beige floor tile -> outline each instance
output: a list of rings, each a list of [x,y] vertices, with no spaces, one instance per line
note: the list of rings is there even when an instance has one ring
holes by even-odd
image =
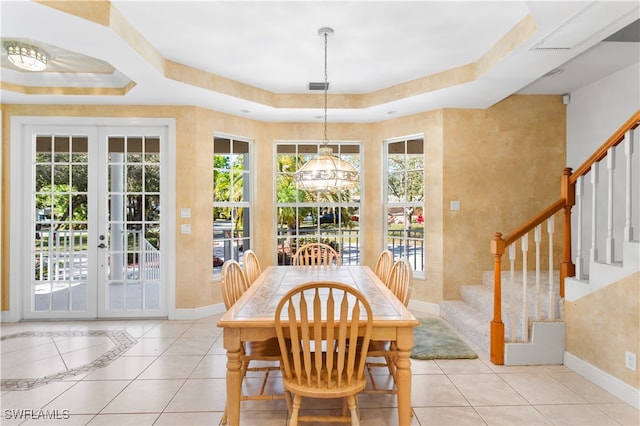
[[[121,356],[113,361],[107,366],[96,370],[87,375],[86,380],[132,380],[139,376],[145,369],[155,361],[156,357],[147,357],[143,356],[137,357],[125,357]]]
[[[469,404],[462,394],[456,388],[447,376],[439,375],[420,375],[412,378],[412,407],[449,406],[469,406]]]
[[[556,425],[577,425],[581,426],[594,425],[602,426],[611,425],[619,425],[616,421],[592,405],[584,404],[576,404],[568,405],[560,404],[558,405],[535,405],[535,408]]]
[[[411,370],[412,374],[444,374],[444,373],[435,360],[417,360],[411,359]]]
[[[74,415],[79,414],[97,414],[119,394],[130,382],[128,381],[109,381],[82,381],[77,383],[59,396],[44,408],[54,410],[67,410]]]
[[[156,422],[155,421],[154,426],[180,426],[184,425],[195,426],[207,426],[220,424],[223,412],[205,412],[183,413],[176,413],[166,412],[160,415]]]
[[[5,360],[3,356],[1,373],[3,379],[17,379],[21,378],[28,379],[36,379],[55,374],[66,370],[67,368],[59,355],[52,356],[34,361],[26,361],[19,363],[14,359],[5,363]]]
[[[205,355],[200,361],[189,378],[226,378],[226,365],[227,359],[226,355]]]
[[[0,344],[0,352],[3,356],[3,360],[5,356],[9,356],[11,352],[19,351],[26,349],[32,349],[37,346],[53,344],[50,337],[37,337],[21,338],[17,337],[15,338],[10,338],[3,340]],[[7,333],[10,334],[18,334],[16,333]],[[1,335],[5,336],[5,332]],[[25,351],[25,353],[29,353],[29,351]]]
[[[598,404],[594,405],[599,409],[622,425],[635,426],[640,425],[640,410],[636,409],[633,407],[624,403],[611,403],[609,404]]]
[[[226,403],[226,380],[222,379],[191,379],[184,384],[179,390],[168,405],[165,410],[171,412],[190,412],[213,411],[223,411]]]
[[[170,337],[168,338],[142,338],[138,339],[136,344],[129,348],[122,356],[161,356],[166,350],[169,347],[178,339],[174,337]]]
[[[245,411],[241,412],[240,420],[240,424],[244,426],[285,426],[288,416],[288,412],[284,410],[282,411]],[[307,426],[312,425],[310,422],[304,425]]]
[[[399,424],[397,410],[396,408],[382,409],[384,408],[369,408],[365,409],[361,405],[360,410],[360,422],[361,426],[398,426]],[[420,424],[415,414],[411,419],[410,426],[418,426]]]
[[[616,397],[578,374],[574,372],[560,372],[556,373],[549,373],[549,375],[570,389],[590,403],[614,403],[620,401]]]
[[[159,416],[157,413],[143,414],[132,413],[130,414],[100,414],[94,417],[87,425],[96,426],[100,425],[105,426],[150,426],[154,425]]]
[[[208,355],[220,354],[225,355],[226,355],[226,350],[224,349],[222,336],[220,336],[214,343],[210,349],[208,353]]]
[[[204,337],[211,338],[216,338],[220,336],[222,332],[222,329],[217,327],[215,323],[196,323],[192,325],[185,332],[181,337],[196,338],[200,338]]]
[[[491,369],[480,359],[458,359],[456,360],[435,360],[435,362],[442,371],[446,374],[459,374],[492,373]]]
[[[422,407],[418,408],[414,408],[414,414],[420,425],[427,426],[474,426],[485,425],[484,421],[475,411],[472,407]]]
[[[59,356],[59,352],[53,343],[50,338],[47,343],[23,347],[21,349],[2,354],[2,366],[5,367],[13,366],[51,358],[55,356]],[[26,338],[24,339],[14,339],[17,340],[23,340],[27,341],[31,339]],[[4,347],[4,342],[1,343]]]
[[[104,409],[101,413],[161,413],[177,392],[180,387],[184,384],[184,380],[135,380],[126,388],[109,404]]]
[[[188,337],[190,338],[181,337],[176,340],[164,353],[163,355],[204,355],[208,353],[215,341],[215,338],[211,337]]]
[[[554,424],[532,406],[526,404],[521,406],[502,406],[480,407],[475,407],[477,412],[488,425],[500,425],[511,426],[520,425],[524,426],[545,425]]]
[[[586,401],[577,394],[545,373],[516,373],[514,374],[499,374],[503,379],[532,405],[551,404],[584,404]]]
[[[43,417],[39,418],[35,418],[22,423],[22,425],[31,425],[54,426],[60,425],[69,426],[83,426],[87,424],[93,417],[93,415],[69,415],[68,417],[63,414],[57,413],[46,413]]]
[[[110,351],[114,349],[114,345],[111,343],[102,343],[102,344],[89,347],[88,348],[75,350],[71,352],[63,353],[61,356],[67,369],[77,368],[83,365],[88,364]]]
[[[108,346],[112,348],[116,345],[106,336],[57,336],[52,338],[57,349],[60,354],[64,354],[75,351],[89,348],[97,346]]]
[[[2,410],[4,415],[4,410],[37,409],[41,409],[55,399],[59,395],[74,385],[74,382],[56,382],[41,386],[25,391],[12,391],[3,393],[1,402]]]
[[[149,379],[185,379],[189,377],[195,368],[202,359],[202,356],[172,356],[164,355],[159,357],[140,374],[139,378],[144,380]]]
[[[448,375],[449,378],[469,402],[472,406],[501,405],[524,405],[528,403],[512,388],[503,380],[500,377],[493,374],[461,374],[457,375]]]
[[[175,322],[163,322],[158,324],[154,327],[148,330],[142,337],[180,337],[189,329],[190,325],[189,323]]]

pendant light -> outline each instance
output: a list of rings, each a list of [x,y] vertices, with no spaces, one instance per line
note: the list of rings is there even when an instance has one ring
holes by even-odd
[[[335,192],[342,189],[351,189],[356,188],[359,184],[359,173],[350,163],[334,155],[332,148],[328,147],[327,126],[327,97],[328,85],[327,62],[327,37],[335,32],[332,28],[324,27],[318,30],[318,35],[324,37],[324,134],[323,143],[319,150],[319,155],[315,157],[301,167],[296,173],[294,177],[294,181],[297,188],[301,190],[325,192]]]

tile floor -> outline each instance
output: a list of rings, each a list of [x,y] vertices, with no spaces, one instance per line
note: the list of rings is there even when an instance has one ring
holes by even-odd
[[[140,320],[119,321],[47,322],[5,323],[1,325],[1,364],[0,425],[216,425],[220,423],[225,403],[225,378],[226,358],[221,339],[221,330],[216,327],[217,316],[194,321]],[[491,364],[484,353],[477,360],[412,361],[413,382],[412,403],[414,410],[413,425],[640,425],[640,412],[563,366],[504,367]],[[247,401],[242,403],[242,425],[286,425],[287,411],[283,400],[269,401]],[[360,396],[361,425],[397,425],[394,395],[368,395]],[[336,409],[336,402],[313,404],[313,410]],[[247,377],[245,387],[254,388],[260,381],[254,377]],[[276,376],[268,386],[278,388],[280,383]],[[385,380],[382,368],[379,378]]]

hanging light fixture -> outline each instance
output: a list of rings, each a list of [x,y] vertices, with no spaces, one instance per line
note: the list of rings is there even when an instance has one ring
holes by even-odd
[[[7,57],[10,62],[17,67],[29,71],[43,71],[47,66],[48,58],[48,54],[42,50],[32,45],[12,41],[4,43],[7,51]]]
[[[294,181],[298,189],[310,191],[333,192],[343,189],[349,189],[356,188],[359,184],[359,173],[350,163],[334,155],[332,148],[328,147],[327,126],[327,95],[328,87],[327,64],[327,37],[335,32],[332,28],[324,27],[318,30],[318,35],[324,37],[324,134],[323,143],[319,150],[319,155],[315,157],[301,167],[296,173],[294,177]]]

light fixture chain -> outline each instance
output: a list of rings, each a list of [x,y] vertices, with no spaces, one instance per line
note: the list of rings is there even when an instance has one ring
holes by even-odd
[[[328,84],[327,61],[327,56],[328,34],[326,31],[324,34],[325,47],[324,45],[324,77],[325,81],[324,88],[324,138],[323,143],[325,146],[328,144],[327,127],[327,116]]]

